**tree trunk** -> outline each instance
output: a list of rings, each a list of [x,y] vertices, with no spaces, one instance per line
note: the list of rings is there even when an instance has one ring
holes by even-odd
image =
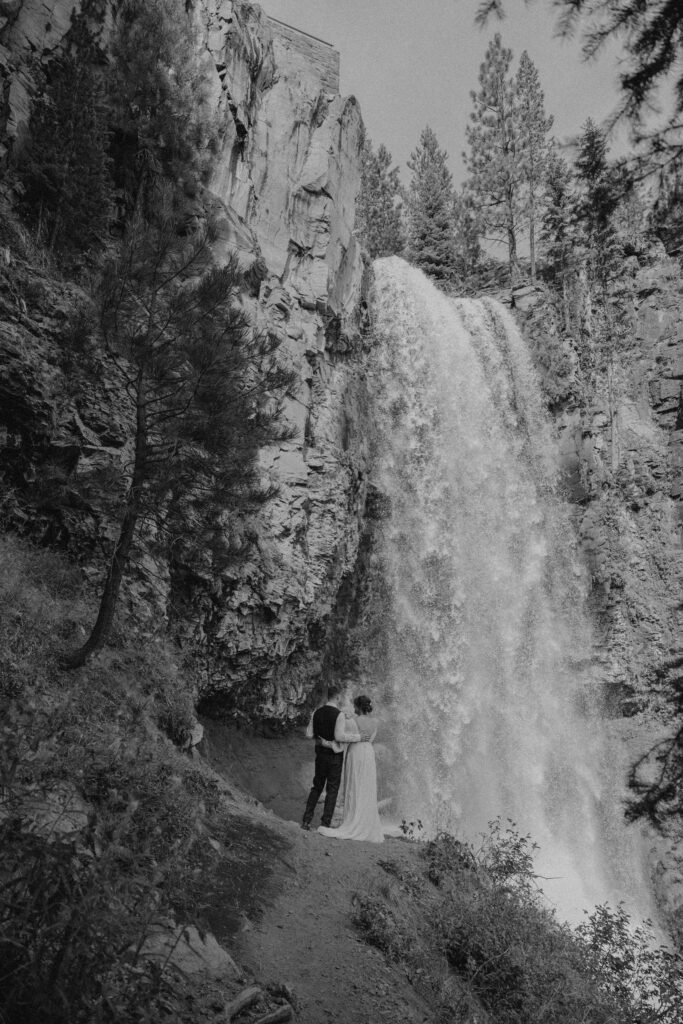
[[[516,237],[513,223],[508,223],[507,233],[508,235],[508,242],[509,262],[511,286],[514,290],[520,283],[520,275],[516,244]]]
[[[530,197],[529,212],[529,238],[530,260],[530,280],[534,286],[536,282],[536,266],[535,243],[535,204],[533,190]]]
[[[97,618],[90,635],[84,645],[73,653],[64,656],[61,663],[63,668],[70,670],[80,667],[106,643],[112,626],[121,584],[134,538],[141,505],[142,490],[147,476],[148,452],[147,417],[144,370],[140,368],[136,384],[136,432],[133,474],[119,534],[105,581]]]
[[[570,303],[568,281],[568,275],[569,271],[563,259],[562,270],[562,294],[563,316],[564,327],[567,334],[571,334],[571,322]]]
[[[520,284],[520,276],[517,252],[516,236],[514,218],[514,195],[512,187],[509,187],[507,201],[507,230],[509,262],[511,285],[512,290]]]

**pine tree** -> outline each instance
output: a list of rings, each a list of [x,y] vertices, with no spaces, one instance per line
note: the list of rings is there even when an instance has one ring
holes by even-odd
[[[625,39],[629,62],[624,62],[620,79],[626,115],[640,121],[643,109],[648,107],[654,91],[668,75],[677,72],[678,76],[673,84],[674,112],[670,125],[658,137],[659,144],[664,144],[668,129],[674,131],[673,144],[680,150],[680,114],[683,110],[683,75],[679,74],[683,46],[683,7],[678,0],[553,0],[554,7],[560,9],[559,30],[562,35],[572,35],[579,21],[584,20],[583,47],[585,56],[592,57],[617,36]],[[476,18],[477,23],[483,27],[492,15],[504,17],[504,0],[480,0]]]
[[[630,327],[626,305],[622,293],[623,246],[615,222],[615,216],[625,191],[624,177],[608,160],[605,132],[589,118],[583,127],[575,167],[579,192],[575,215],[585,257],[589,288],[595,300],[592,304],[592,319],[589,333],[594,347],[595,371],[606,371],[611,429],[611,460],[613,472],[617,469],[619,460],[615,392],[617,355],[625,343]]]
[[[138,210],[129,223],[122,250],[102,276],[101,325],[108,352],[127,378],[122,397],[128,401],[135,426],[132,465],[117,538],[104,582],[97,618],[86,644],[63,659],[65,667],[77,668],[104,645],[110,632],[121,585],[140,524],[153,519],[156,536],[171,549],[177,545],[220,546],[222,513],[264,497],[258,482],[258,453],[262,446],[291,438],[293,432],[281,423],[283,397],[294,381],[293,373],[278,361],[278,340],[252,330],[239,301],[244,284],[235,259],[222,267],[211,266],[207,231],[180,242],[168,190],[157,201],[154,220],[147,220]]]
[[[409,231],[408,238],[408,251],[410,260],[432,277],[441,282],[452,281],[456,273],[456,262],[454,240],[453,207],[454,196],[451,172],[447,169],[447,153],[440,149],[435,133],[428,125],[421,133],[419,144],[410,156],[408,167],[412,173],[408,196]]]
[[[458,275],[463,283],[477,270],[481,259],[481,247],[480,243],[481,231],[478,214],[466,192],[463,191],[454,195],[453,217],[455,241],[456,267]]]
[[[517,249],[518,222],[521,212],[521,166],[517,133],[516,96],[515,83],[508,77],[512,60],[512,50],[503,47],[500,35],[496,34],[487,49],[479,74],[480,90],[471,94],[475,107],[470,116],[471,124],[465,127],[471,153],[463,154],[469,174],[467,189],[480,215],[485,230],[495,238],[504,237],[507,242],[510,273],[512,286],[518,285],[520,276]]]
[[[216,127],[209,112],[206,78],[198,58],[200,50],[191,13],[184,0],[123,0],[116,13],[116,28],[112,44],[115,61],[112,83],[112,105],[115,110],[113,150],[118,177],[130,211],[144,196],[159,174],[173,181],[196,180],[207,173],[216,144]]]
[[[604,248],[613,232],[612,219],[621,199],[623,191],[613,168],[608,162],[606,133],[589,117],[583,126],[578,145],[578,152],[575,163],[577,179],[580,191],[576,209],[577,218],[583,228],[589,246],[597,255]]]
[[[553,123],[553,117],[546,117],[544,106],[544,95],[540,85],[538,71],[525,50],[521,56],[515,85],[516,99],[517,142],[520,164],[521,178],[525,188],[524,204],[529,231],[530,274],[532,283],[536,278],[536,239],[538,208],[549,160],[550,146],[548,135]]]
[[[113,211],[113,186],[109,145],[108,115],[102,71],[98,65],[102,62],[102,52],[84,17],[73,15],[68,50],[48,63],[46,71],[46,84],[32,111],[29,141],[20,158],[18,169],[24,188],[24,207],[28,218],[36,220],[50,248],[65,246],[81,250],[101,240],[106,233]]]
[[[365,138],[361,158],[361,189],[357,209],[359,232],[364,245],[372,258],[402,254],[405,244],[405,236],[402,214],[402,190],[397,167],[391,168],[392,157],[383,144],[374,152],[370,138]]]
[[[540,238],[544,245],[546,260],[555,285],[559,287],[562,297],[563,317],[566,329],[570,327],[569,294],[569,278],[573,268],[572,256],[575,231],[575,201],[572,172],[566,161],[559,154],[554,146],[550,151],[545,176],[542,217],[541,221]]]

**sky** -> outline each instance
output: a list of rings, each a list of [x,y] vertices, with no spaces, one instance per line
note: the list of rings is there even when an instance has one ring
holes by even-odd
[[[365,124],[375,147],[384,142],[407,183],[409,176],[404,164],[419,141],[420,132],[428,123],[449,155],[449,166],[458,185],[466,176],[461,154],[467,147],[465,129],[472,106],[470,92],[478,88],[478,72],[489,40],[500,30],[504,44],[513,50],[515,71],[525,48],[538,69],[546,99],[546,111],[555,117],[553,133],[563,143],[576,135],[589,116],[599,123],[611,113],[617,103],[617,66],[615,49],[588,63],[582,61],[579,41],[555,38],[555,19],[551,0],[536,0],[527,6],[520,0],[506,0],[507,17],[480,30],[474,23],[478,0],[258,0],[267,14],[331,43],[341,54],[341,95],[354,95],[360,104]],[[624,153],[627,143],[624,135],[616,137],[612,155]]]

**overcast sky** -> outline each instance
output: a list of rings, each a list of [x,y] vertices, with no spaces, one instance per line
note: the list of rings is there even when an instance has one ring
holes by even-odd
[[[465,130],[471,108],[470,91],[478,87],[478,72],[488,43],[496,30],[501,32],[504,44],[513,50],[515,71],[522,51],[526,49],[539,70],[546,99],[546,110],[555,117],[554,134],[563,141],[578,132],[588,116],[600,122],[616,105],[616,65],[614,52],[587,64],[582,62],[579,42],[555,39],[552,0],[537,0],[528,7],[519,0],[507,0],[507,18],[480,30],[473,24],[478,0],[260,0],[260,5],[270,15],[332,43],[341,53],[341,94],[357,96],[366,125],[375,147],[383,141],[408,180],[404,165],[426,123],[431,126],[450,158],[450,166],[457,183],[464,176],[461,154],[466,147]],[[613,152],[623,151],[625,140],[620,139]]]

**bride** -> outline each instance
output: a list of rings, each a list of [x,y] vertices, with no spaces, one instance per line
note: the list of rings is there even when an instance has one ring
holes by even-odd
[[[342,824],[337,828],[319,826],[318,832],[328,837],[369,841],[378,843],[383,842],[384,837],[377,806],[377,789],[375,755],[373,744],[378,725],[377,720],[371,716],[372,703],[369,697],[362,695],[354,699],[355,716],[348,718],[345,724],[345,739],[348,743],[344,764],[344,804]]]

